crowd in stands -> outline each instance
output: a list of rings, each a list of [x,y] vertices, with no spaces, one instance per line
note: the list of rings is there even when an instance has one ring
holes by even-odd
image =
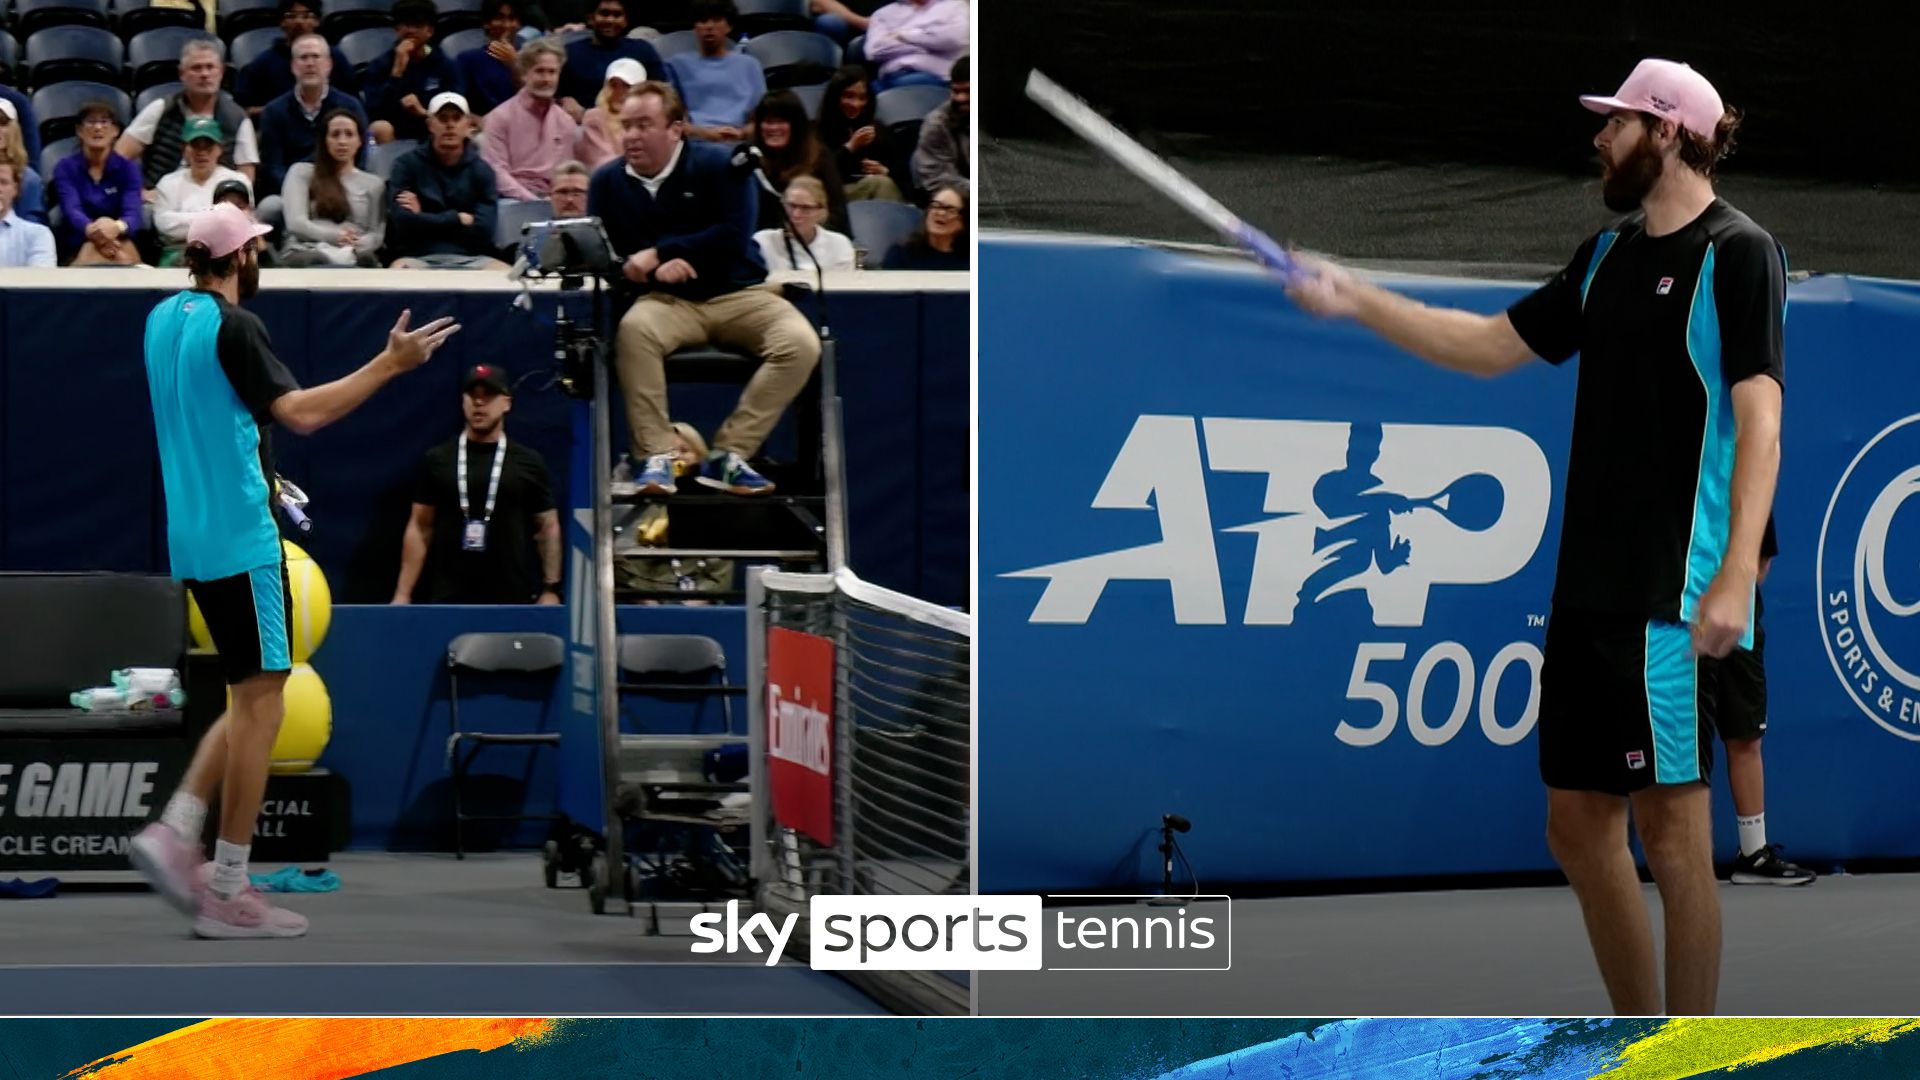
[[[384,10],[358,2],[329,17],[325,0],[279,0],[269,23],[256,5],[177,0],[180,25],[131,30],[100,1],[97,17],[88,1],[28,24],[17,13],[5,29],[22,47],[0,50],[0,266],[176,264],[191,216],[219,201],[234,202],[274,227],[269,266],[506,269],[521,222],[584,213],[595,177],[629,168],[631,130],[622,113],[635,87],[662,84],[675,92],[685,144],[721,149],[730,167],[756,159],[774,190],[759,193],[748,247],[771,269],[968,268],[968,0],[794,0],[783,22],[756,5],[745,19],[730,0],[691,0],[676,21],[663,0],[522,0],[482,0],[478,5],[395,0]],[[94,45],[111,38],[110,54],[132,59],[138,40],[169,34],[165,63],[106,65]]]

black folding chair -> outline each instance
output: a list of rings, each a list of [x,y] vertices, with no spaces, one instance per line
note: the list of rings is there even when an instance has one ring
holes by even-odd
[[[758,60],[762,66],[767,87],[771,90],[824,81],[830,78],[841,64],[842,49],[832,38],[808,30],[780,30],[751,38],[742,47],[742,51]]]
[[[525,679],[556,676],[564,661],[565,643],[556,635],[497,632],[462,634],[450,643],[447,652],[450,705],[450,732],[447,744],[454,812],[455,858],[464,859],[464,827],[467,822],[516,822],[528,820],[558,820],[561,814],[468,814],[463,807],[462,788],[467,769],[480,750],[489,745],[558,746],[562,736],[556,732],[495,733],[463,730],[459,714],[459,681],[462,673]]]

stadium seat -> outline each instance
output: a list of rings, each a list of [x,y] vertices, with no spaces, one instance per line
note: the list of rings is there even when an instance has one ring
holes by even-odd
[[[390,178],[394,162],[402,155],[418,147],[420,143],[414,140],[398,139],[391,142],[374,146],[367,150],[366,163],[367,169],[384,180]]]
[[[75,25],[58,25],[41,30],[27,39],[25,52],[29,83],[37,88],[72,80],[91,80],[105,82],[118,82],[126,52],[119,39],[109,31],[98,27]]]
[[[739,18],[734,30],[751,37],[782,31],[812,31],[813,19],[808,0],[735,0]]]
[[[138,34],[163,27],[178,27],[205,30],[205,20],[201,9],[156,5],[153,0],[112,0],[115,29],[123,41],[129,41]]]
[[[8,31],[0,28],[0,83],[13,84],[17,78],[15,71],[19,64],[19,45]]]
[[[864,265],[870,268],[878,267],[888,252],[911,236],[922,224],[922,213],[909,204],[880,200],[859,200],[847,205],[853,244],[866,252]]]
[[[243,68],[268,51],[284,38],[283,32],[276,26],[247,30],[231,38],[228,53],[230,66],[236,69]]]
[[[126,62],[132,78],[132,89],[137,92],[151,86],[178,79],[182,51],[189,41],[205,41],[217,48],[224,62],[227,52],[225,44],[203,30],[180,27],[163,27],[139,35],[129,43]]]
[[[114,86],[96,82],[70,81],[53,84],[40,89],[33,94],[32,102],[35,113],[39,120],[43,142],[56,140],[74,135],[75,119],[80,108],[88,102],[97,100],[106,102],[113,108],[117,121],[124,130],[131,118],[131,101],[126,92]]]
[[[935,109],[949,101],[950,93],[947,87],[931,85],[909,85],[886,90],[877,95],[874,102],[876,124],[892,133],[895,128],[911,127],[917,130],[919,122]]]
[[[80,149],[78,137],[69,136],[47,143],[43,146],[38,166],[41,177],[50,181],[54,167],[62,160]],[[57,203],[57,198],[51,190],[47,192],[49,203]]]
[[[183,84],[177,81],[171,81],[150,86],[140,91],[134,100],[133,115],[137,116],[153,101],[167,97],[184,89]]]
[[[861,34],[854,37],[846,47],[844,55],[844,63],[865,66],[869,66],[864,51],[865,35]]]
[[[484,29],[473,28],[460,30],[447,35],[440,41],[440,47],[449,59],[453,59],[467,52],[477,49],[484,49],[487,44],[487,37]]]
[[[825,82],[791,87],[787,88],[802,101],[810,118],[818,120],[827,85]]]
[[[352,32],[339,39],[336,44],[357,75],[364,75],[366,68],[388,50],[394,47],[395,37],[391,29],[373,27]]]
[[[437,17],[436,36],[443,37],[466,30],[480,28],[484,20],[481,0],[436,0]]]
[[[496,246],[504,249],[517,247],[521,239],[521,229],[526,224],[550,220],[552,216],[552,207],[548,200],[520,200],[502,199],[497,203],[495,240]]]
[[[557,33],[550,35],[551,39],[560,45],[563,49],[575,42],[592,37],[592,31],[588,29],[577,29]]]
[[[12,20],[14,35],[23,41],[44,28],[63,25],[81,25],[106,29],[110,24],[108,0],[14,0]]]
[[[827,36],[809,31],[777,31],[749,39],[741,49],[759,61],[764,71],[768,88],[777,89],[824,81],[840,66],[842,51],[839,45]]]
[[[663,60],[671,59],[675,55],[686,52],[698,52],[698,40],[690,29],[663,34],[653,42],[654,47]]]
[[[259,29],[273,29],[278,33],[280,19],[277,9],[277,0],[218,0],[217,13],[218,27],[223,37],[232,42],[241,35]]]
[[[344,47],[344,39],[358,32],[373,28],[389,28],[394,25],[390,13],[393,0],[324,0],[324,12],[320,25],[320,32],[331,41]],[[393,36],[390,32],[386,35],[389,48],[392,44]]]

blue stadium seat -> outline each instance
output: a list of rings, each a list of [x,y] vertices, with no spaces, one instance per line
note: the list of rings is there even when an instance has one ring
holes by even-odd
[[[319,31],[335,44],[342,44],[345,37],[370,28],[390,28],[393,24],[390,12],[393,0],[323,0],[324,6]],[[390,32],[387,36],[389,48],[393,39]]]
[[[950,93],[947,87],[932,85],[909,85],[886,90],[877,95],[874,103],[876,124],[892,135],[896,129],[911,129],[916,134],[920,122],[932,111],[948,101]]]
[[[842,52],[839,45],[827,36],[809,31],[775,31],[751,39],[742,46],[742,51],[758,60],[763,68],[769,90],[826,81],[840,65]]]
[[[280,19],[277,9],[277,0],[218,0],[217,11],[217,22],[221,35],[231,42],[241,35],[254,30],[268,28],[278,31]]]
[[[866,250],[865,266],[878,267],[888,252],[911,236],[922,224],[922,213],[909,204],[880,200],[860,200],[849,203],[847,207],[853,241],[857,247]]]
[[[864,53],[865,35],[861,34],[854,37],[848,44],[845,50],[844,63],[870,66]]]
[[[19,63],[19,45],[9,32],[0,28],[0,83],[13,84],[16,80],[15,70]]]
[[[363,75],[369,65],[394,46],[396,38],[390,29],[373,27],[352,32],[339,39],[336,44],[356,73]]]
[[[553,217],[551,203],[546,200],[519,200],[503,199],[497,202],[495,240],[496,246],[504,249],[517,246],[521,240],[521,228],[527,224],[549,220]]]
[[[131,118],[131,101],[126,92],[114,86],[95,82],[70,81],[53,84],[33,93],[32,104],[40,125],[43,142],[57,140],[74,134],[75,119],[80,108],[90,101],[104,101],[113,108],[118,122],[124,130]]]
[[[62,25],[82,25],[106,29],[110,24],[109,0],[15,0],[13,7],[13,34],[23,41],[42,29]]]
[[[205,30],[205,21],[202,9],[154,5],[154,0],[111,0],[116,31],[123,40],[129,41],[138,34],[163,27],[181,27]]]
[[[699,47],[697,39],[691,30],[682,30],[663,34],[652,42],[656,51],[664,61],[682,52],[697,52]]]
[[[29,84],[38,88],[69,80],[119,81],[125,52],[119,39],[105,28],[77,25],[57,25],[39,31],[27,39],[25,53]]]
[[[466,52],[486,48],[488,40],[484,29],[473,28],[460,30],[447,35],[440,41],[440,48],[449,59],[454,59]]]
[[[394,162],[401,156],[421,145],[415,140],[397,139],[391,142],[374,146],[367,151],[366,166],[368,170],[383,179],[390,178]]]
[[[813,23],[809,0],[735,0],[739,18],[734,27],[735,31],[751,37],[782,31],[812,31]]]
[[[436,36],[443,38],[451,34],[481,27],[484,21],[483,0],[436,0],[437,17]]]
[[[43,146],[38,167],[42,178],[50,180],[55,165],[66,157],[80,150],[78,137],[70,136],[47,143]],[[53,192],[48,191],[49,202],[57,202]]]
[[[575,29],[548,35],[564,49],[566,47],[577,41],[584,40],[592,36],[592,31],[588,29]]]
[[[823,82],[805,85],[789,87],[789,91],[796,95],[806,107],[807,115],[814,120],[818,120],[827,85]]]
[[[248,30],[230,38],[228,54],[230,66],[236,69],[243,68],[274,47],[275,43],[283,40],[285,34],[276,26]]]
[[[171,81],[150,86],[140,91],[134,99],[133,115],[137,116],[152,102],[182,91],[185,87],[178,81]]]
[[[217,48],[224,62],[227,52],[225,44],[204,30],[181,27],[163,27],[140,34],[129,42],[126,63],[132,77],[132,89],[137,92],[151,86],[177,79],[183,50],[190,41],[205,41]]]

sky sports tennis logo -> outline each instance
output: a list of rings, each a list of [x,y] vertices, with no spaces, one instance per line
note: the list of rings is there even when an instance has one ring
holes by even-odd
[[[1110,903],[1046,909],[1043,896],[857,896],[821,895],[810,898],[806,926],[808,962],[814,970],[952,971],[956,970],[1223,971],[1231,968],[1231,901],[1224,895],[1203,896],[1172,906]],[[738,901],[728,901],[724,911],[699,913],[691,921],[694,954],[761,955],[767,967],[778,964],[794,942],[801,915],[744,914]],[[1138,901],[1146,897],[1060,897],[1074,901]]]

